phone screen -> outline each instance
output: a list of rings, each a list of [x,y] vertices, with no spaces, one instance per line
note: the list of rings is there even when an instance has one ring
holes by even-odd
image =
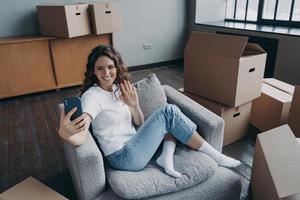
[[[71,116],[71,120],[73,120],[82,115],[82,109],[81,102],[79,97],[68,97],[64,99],[64,106],[65,114],[66,114],[72,109],[75,107],[77,107],[77,109],[75,113]]]

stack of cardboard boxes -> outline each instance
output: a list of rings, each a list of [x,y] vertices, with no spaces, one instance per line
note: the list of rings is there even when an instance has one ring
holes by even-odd
[[[261,95],[261,89],[265,66],[266,58],[266,53],[259,45],[248,43],[248,37],[224,35],[212,33],[207,33],[193,32],[190,37],[184,53],[184,93],[191,98],[220,116],[225,120],[225,126],[223,147],[224,146],[244,137],[247,133],[248,126],[250,121],[251,109],[251,101],[257,98]]]
[[[92,32],[95,34],[102,34],[115,32],[121,30],[121,25],[120,4],[116,3],[96,3],[92,4],[84,4],[62,5],[43,5],[37,6],[37,10],[40,27],[42,35],[54,36],[58,37],[71,38],[91,34]]]
[[[258,128],[262,133],[257,136],[251,176],[251,186],[254,200],[277,199],[300,199],[300,156],[299,158],[300,146],[295,136],[300,137],[300,128],[299,124],[300,114],[300,86],[296,87],[275,79],[263,79],[262,92],[262,96],[253,101],[252,107],[251,124]]]
[[[250,121],[251,115],[251,124],[261,131],[267,131],[257,135],[251,178],[251,186],[253,194],[253,199],[300,199],[300,146],[295,136],[300,137],[300,87],[295,87],[275,79],[263,79],[266,57],[266,53],[257,44],[249,44],[246,37],[222,35],[211,33],[192,33],[185,50],[184,61],[184,88],[182,92],[197,102],[220,116],[225,120],[224,141],[224,145],[229,144],[243,137],[247,134],[247,127]],[[251,111],[251,101],[252,103],[252,114]]]

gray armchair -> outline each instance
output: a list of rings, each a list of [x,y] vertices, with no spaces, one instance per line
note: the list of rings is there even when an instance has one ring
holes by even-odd
[[[176,179],[165,174],[154,162],[150,162],[148,166],[143,170],[139,172],[133,172],[119,171],[111,169],[105,163],[105,159],[103,156],[91,134],[89,134],[85,143],[77,148],[65,143],[64,148],[67,162],[78,198],[79,199],[89,200],[94,199],[100,200],[119,199],[155,199],[159,200],[176,199],[202,199],[217,200],[224,199],[232,200],[240,198],[241,188],[241,182],[239,176],[229,169],[217,166],[214,161],[204,154],[197,152],[179,144],[174,155],[174,165],[176,170],[184,175]],[[173,88],[165,85],[161,87],[167,99],[168,103],[175,104],[179,107],[184,114],[197,124],[198,130],[209,143],[220,151],[222,148],[224,123],[223,119],[219,117]],[[146,94],[150,95],[149,89]],[[202,169],[201,173],[197,170]]]

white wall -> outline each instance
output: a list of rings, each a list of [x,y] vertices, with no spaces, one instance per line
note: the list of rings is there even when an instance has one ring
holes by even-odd
[[[164,1],[156,0],[129,0],[125,3],[121,1],[122,13],[124,17],[124,29],[119,33],[114,34],[114,44],[122,54],[128,66],[140,65],[177,59],[183,57],[183,52],[186,36],[186,21],[187,12],[186,2],[183,0],[162,0]],[[151,49],[143,50],[143,43],[151,43]]]
[[[31,35],[40,34],[36,11],[36,5],[49,4],[70,4],[80,2],[80,3],[101,2],[120,2],[123,22],[123,31],[114,34],[114,45],[121,53],[127,66],[133,66],[153,63],[178,59],[183,58],[183,50],[186,38],[186,22],[187,10],[186,1],[182,0],[97,0],[90,1],[88,0],[33,0],[1,0],[0,5],[0,37],[6,37],[24,35]],[[142,47],[145,42],[151,42],[152,48],[146,51]]]
[[[278,49],[275,64],[274,77],[280,80],[287,82],[287,83],[300,85],[300,58],[299,54],[300,50],[300,37],[291,36],[268,33],[265,33],[254,31],[241,30],[224,28],[220,27],[214,27],[199,25],[195,24],[195,10],[194,8],[196,4],[196,0],[195,0],[191,0],[189,7],[190,7],[189,18],[190,21],[189,26],[190,31],[207,31],[212,32],[219,31],[231,33],[242,34],[246,35],[262,37],[278,39]],[[213,7],[218,7],[212,1],[210,7],[215,8]],[[204,0],[197,0],[198,1],[206,1]]]
[[[226,4],[226,0],[197,0],[196,3],[196,23],[210,22],[215,21],[220,21],[225,19]]]

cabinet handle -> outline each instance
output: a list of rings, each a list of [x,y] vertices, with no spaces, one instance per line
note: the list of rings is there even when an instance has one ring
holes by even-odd
[[[74,14],[77,15],[77,16],[82,14],[79,12],[78,12]]]
[[[105,14],[110,14],[112,12],[110,11],[105,11]]]

